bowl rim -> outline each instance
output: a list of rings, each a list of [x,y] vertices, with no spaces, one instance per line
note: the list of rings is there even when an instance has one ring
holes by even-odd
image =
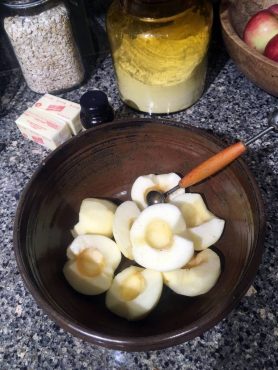
[[[230,0],[223,0],[221,1],[220,10],[220,17],[221,25],[224,31],[226,32],[227,36],[235,42],[239,48],[244,50],[249,56],[254,57],[258,59],[262,62],[267,64],[272,67],[277,69],[278,71],[278,66],[277,62],[273,61],[257,51],[256,49],[253,49],[246,44],[240,37],[234,28],[230,18],[229,9],[231,5],[229,1]]]
[[[40,308],[56,323],[67,332],[88,342],[102,346],[110,349],[133,352],[134,351],[141,351],[158,350],[180,344],[199,336],[216,325],[231,312],[248,290],[254,279],[261,261],[264,248],[265,222],[265,214],[263,202],[259,188],[253,175],[245,163],[242,158],[237,159],[245,173],[254,190],[254,197],[258,211],[259,228],[250,260],[232,296],[232,302],[230,296],[221,301],[221,308],[218,304],[215,308],[216,314],[208,319],[206,314],[198,320],[198,326],[193,322],[185,328],[183,327],[173,331],[149,337],[131,337],[121,336],[113,337],[96,332],[74,322],[70,318],[66,313],[62,314],[56,311],[43,294],[37,289],[35,284],[30,277],[23,258],[20,247],[20,230],[21,218],[24,207],[28,197],[26,196],[44,166],[62,149],[66,148],[76,141],[90,132],[129,126],[136,124],[141,126],[148,125],[164,125],[176,128],[178,130],[188,130],[204,137],[208,140],[223,148],[227,146],[220,139],[204,130],[184,123],[166,119],[140,118],[128,118],[118,120],[87,130],[76,136],[60,146],[48,155],[40,164],[36,169],[22,191],[16,212],[14,224],[13,237],[13,247],[19,272],[25,285],[33,297]]]

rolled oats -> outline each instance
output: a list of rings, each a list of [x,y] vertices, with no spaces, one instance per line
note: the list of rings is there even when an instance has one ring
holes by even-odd
[[[34,91],[40,93],[57,92],[62,90],[66,90],[80,84],[84,77],[84,69],[78,49],[74,39],[68,11],[63,2],[59,1],[51,7],[44,8],[41,12],[32,13],[21,15],[21,14],[5,18],[4,23],[4,27],[8,35],[22,70],[24,76],[29,87]]]

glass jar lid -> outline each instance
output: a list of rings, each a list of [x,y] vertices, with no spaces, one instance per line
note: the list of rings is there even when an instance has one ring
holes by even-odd
[[[6,0],[8,1],[3,1],[3,5],[10,8],[15,9],[22,9],[34,7],[48,2],[52,0]]]
[[[125,11],[130,14],[138,17],[149,18],[161,18],[170,17],[180,13],[191,7],[196,3],[196,0],[120,0],[120,2]]]

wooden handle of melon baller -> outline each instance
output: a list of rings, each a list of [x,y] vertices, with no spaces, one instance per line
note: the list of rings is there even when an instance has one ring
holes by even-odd
[[[205,179],[219,171],[225,167],[237,158],[247,150],[246,146],[241,142],[232,145],[226,148],[199,165],[192,170],[179,181],[179,187],[186,188],[195,184]]]

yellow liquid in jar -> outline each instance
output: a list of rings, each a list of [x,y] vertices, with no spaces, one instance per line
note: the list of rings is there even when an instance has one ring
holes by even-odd
[[[201,1],[199,6],[195,6],[174,17],[161,19],[142,19],[127,15],[120,14],[121,9],[117,2],[112,4],[108,14],[107,25],[118,83],[122,99],[136,109],[151,113],[169,113],[186,108],[194,103],[200,96],[203,90],[206,72],[206,58],[209,42],[212,19],[211,7],[207,2]]]

